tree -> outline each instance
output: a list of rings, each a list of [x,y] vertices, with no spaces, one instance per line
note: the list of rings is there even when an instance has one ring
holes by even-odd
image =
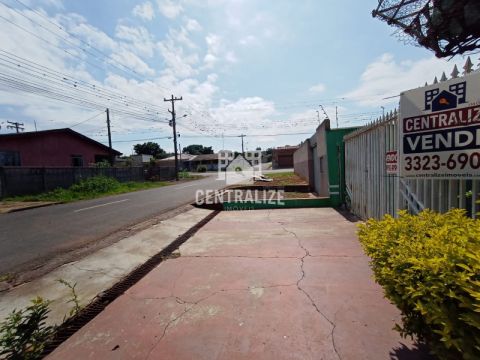
[[[215,153],[214,152],[211,146],[209,147],[205,147],[202,145],[197,144],[193,144],[183,148],[183,153],[187,153],[191,155],[211,154]]]
[[[153,142],[146,142],[146,143],[134,145],[134,150],[136,154],[141,155],[139,154],[151,155],[155,158],[157,159],[161,159],[167,157],[168,155],[157,143]]]

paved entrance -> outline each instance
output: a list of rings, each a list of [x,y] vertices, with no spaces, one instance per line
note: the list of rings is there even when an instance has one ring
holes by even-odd
[[[422,354],[392,329],[399,316],[397,309],[383,298],[381,288],[372,280],[367,258],[363,254],[355,235],[356,227],[333,209],[317,208],[311,209],[263,210],[235,212],[222,212],[180,248],[181,256],[164,262],[50,355],[50,359],[353,359],[422,359]]]

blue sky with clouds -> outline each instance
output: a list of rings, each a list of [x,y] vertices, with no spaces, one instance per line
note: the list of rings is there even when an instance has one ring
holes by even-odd
[[[396,108],[399,99],[383,99],[431,81],[443,71],[450,72],[454,64],[463,64],[465,59],[438,60],[429,51],[403,43],[392,34],[394,29],[370,16],[378,1],[289,0],[155,0],[145,1],[121,0],[83,1],[49,0],[0,0],[0,50],[6,51],[0,59],[0,74],[19,75],[5,64],[5,54],[12,54],[46,67],[85,84],[91,84],[91,89],[115,92],[119,98],[96,97],[96,103],[111,108],[114,147],[126,154],[131,154],[133,144],[154,138],[167,150],[172,151],[171,129],[166,122],[168,105],[162,98],[173,94],[184,98],[177,105],[177,115],[188,115],[178,120],[181,146],[196,143],[239,150],[241,142],[235,135],[246,134],[247,148],[297,144],[313,132],[318,122],[317,107],[321,103],[332,120],[337,106],[340,126],[358,126],[382,114],[382,105],[387,111]],[[99,108],[75,105],[13,89],[0,82],[0,133],[6,133],[6,120],[25,122],[26,130],[43,129],[72,126],[77,130],[102,142],[106,142],[105,116]],[[68,93],[77,98],[88,95],[72,82]],[[142,115],[132,116],[121,112],[121,106],[130,109],[136,105],[135,114],[145,111]]]

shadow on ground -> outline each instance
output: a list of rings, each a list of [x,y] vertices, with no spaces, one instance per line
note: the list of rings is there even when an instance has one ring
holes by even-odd
[[[429,353],[429,348],[424,344],[415,344],[415,348],[408,348],[405,344],[401,343],[399,347],[394,348],[390,353],[390,360],[436,360],[436,357],[435,357]]]

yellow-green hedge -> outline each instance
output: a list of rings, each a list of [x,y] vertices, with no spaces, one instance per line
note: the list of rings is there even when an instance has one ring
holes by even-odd
[[[405,336],[410,335],[427,342],[438,357],[442,359],[480,359],[480,220],[474,220],[466,217],[464,211],[456,209],[443,215],[426,210],[415,216],[402,211],[397,219],[387,215],[381,220],[370,220],[360,226],[359,235],[363,248],[371,258],[371,264],[376,280],[384,289],[386,297],[402,311],[402,325],[397,325],[397,329]]]

